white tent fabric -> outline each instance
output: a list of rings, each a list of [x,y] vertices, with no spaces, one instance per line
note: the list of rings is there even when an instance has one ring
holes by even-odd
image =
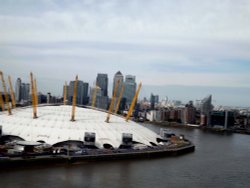
[[[2,131],[3,135],[13,135],[18,136],[28,141],[33,141],[35,142],[41,140],[52,145],[59,142],[70,140],[75,140],[84,141],[84,136],[85,132],[92,132],[96,133],[96,146],[103,149],[103,144],[109,144],[116,148],[120,146],[122,142],[122,133],[129,133],[133,134],[133,140],[148,146],[151,146],[150,142],[157,144],[156,139],[160,136],[152,131],[132,121],[126,122],[121,116],[111,115],[110,123],[106,123],[105,121],[107,113],[93,109],[76,107],[76,121],[70,121],[72,107],[63,105],[59,106],[38,106],[38,119],[32,119],[32,107],[24,108],[17,108],[12,111],[13,115],[9,115],[5,112],[0,112],[0,126],[2,126]]]

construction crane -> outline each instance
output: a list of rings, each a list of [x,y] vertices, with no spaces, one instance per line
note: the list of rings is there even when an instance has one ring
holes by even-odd
[[[75,80],[74,87],[74,91],[72,105],[72,110],[71,121],[75,121],[75,111],[76,103],[77,89],[78,79],[78,75],[77,75]]]
[[[8,78],[10,90],[12,103],[12,108],[16,108],[15,97],[13,90],[11,79],[11,78],[9,75]]]
[[[32,100],[33,114],[33,119],[36,119],[37,117],[37,113],[36,100],[35,93],[35,89],[33,77],[32,71],[30,74],[31,89]]]
[[[111,101],[109,108],[108,114],[107,115],[106,122],[109,123],[110,117],[111,112],[112,114],[115,99],[117,90],[118,90],[118,88],[120,80],[116,80],[118,81],[116,82],[114,91]]]
[[[128,120],[129,120],[132,113],[137,99],[142,85],[141,81],[140,83],[137,90],[135,95],[130,106],[128,113],[126,117],[126,121],[128,122]]]
[[[115,111],[116,115],[119,109],[121,99],[123,94],[124,88],[124,84],[123,84],[120,92],[118,100],[116,106],[116,107]]]
[[[4,78],[3,73],[1,70],[0,73],[1,78],[4,91],[5,101],[7,105],[8,113],[9,115],[13,114],[11,112],[10,104],[9,103],[9,99],[6,86]]]
[[[63,98],[64,105],[66,105],[67,91],[67,82],[65,80],[64,91],[64,100]]]
[[[95,107],[96,98],[97,88],[98,87],[96,83],[92,97],[92,107]]]

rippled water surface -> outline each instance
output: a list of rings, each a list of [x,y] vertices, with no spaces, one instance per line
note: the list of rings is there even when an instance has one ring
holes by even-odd
[[[0,187],[6,188],[23,187],[27,188],[30,187],[66,187],[91,187],[95,188],[100,187],[141,187],[145,188],[176,187],[223,187],[227,188],[242,187],[250,187],[250,136],[246,135],[236,134],[224,135],[206,132],[196,129],[179,129],[171,128],[176,134],[183,134],[194,143],[197,150],[193,153],[177,157],[173,157],[150,159],[142,159],[101,162],[90,162],[81,164],[54,166],[48,166],[24,169],[18,169],[4,170],[0,169]],[[159,133],[160,126],[148,125],[144,125]]]

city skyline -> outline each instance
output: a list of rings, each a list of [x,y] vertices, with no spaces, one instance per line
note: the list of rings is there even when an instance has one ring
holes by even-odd
[[[1,2],[0,12],[0,22],[2,26],[0,30],[0,66],[5,75],[12,75],[13,80],[19,77],[28,82],[28,75],[31,70],[37,76],[38,88],[44,88],[43,92],[49,91],[57,96],[62,93],[61,88],[65,80],[73,80],[78,73],[82,80],[92,85],[98,72],[107,73],[111,82],[113,74],[119,70],[123,73],[136,76],[137,82],[142,81],[144,87],[155,88],[151,91],[143,91],[148,98],[151,92],[164,96],[185,101],[187,97],[183,94],[190,93],[189,99],[204,98],[203,92],[199,94],[193,93],[191,88],[207,88],[206,95],[220,93],[219,98],[215,97],[218,104],[229,105],[250,106],[250,100],[248,95],[250,88],[250,57],[249,53],[250,45],[250,24],[248,18],[250,14],[250,2],[246,0],[235,1],[215,1],[203,2],[195,0],[189,1],[114,1],[97,2],[93,1],[75,1],[74,3],[65,1],[47,1],[43,0],[38,2],[30,1],[7,1]],[[182,88],[180,97],[179,89],[162,91],[162,88],[173,88],[173,86]],[[234,92],[228,95],[228,91]],[[187,88],[188,92],[183,92]]]
[[[177,100],[182,102],[183,105],[191,101],[201,100],[205,97],[211,94],[213,95],[213,99],[212,103],[216,106],[220,106],[220,105],[224,106],[233,107],[249,107],[249,98],[244,98],[246,93],[250,92],[250,88],[238,88],[236,91],[235,88],[226,87],[222,87],[188,86],[175,85],[161,86],[156,86],[144,85],[141,90],[139,97],[141,101],[145,96],[149,101],[151,93],[160,97],[160,101],[164,100],[167,96],[168,101],[173,101]],[[43,92],[41,93],[45,94],[49,92],[53,94],[52,95],[60,97],[64,96],[63,95],[63,85],[59,85],[59,92],[55,93],[48,89],[48,82],[43,86],[40,85],[41,81],[38,80],[38,92]],[[108,96],[110,97],[112,96],[113,82],[108,83]],[[29,79],[26,80],[21,78],[21,80],[29,84]],[[71,80],[67,80],[68,84],[75,81],[72,78]],[[89,91],[95,85],[89,85]],[[223,95],[225,91],[228,95]],[[230,101],[231,97],[235,100]],[[90,94],[89,92],[89,97],[91,97]]]

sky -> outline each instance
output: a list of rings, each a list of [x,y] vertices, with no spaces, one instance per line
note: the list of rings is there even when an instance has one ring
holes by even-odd
[[[49,91],[56,95],[61,95],[63,83],[74,79],[77,73],[80,79],[93,85],[97,73],[108,73],[111,86],[114,74],[119,70],[125,75],[130,74],[135,75],[138,82],[142,81],[144,88],[143,92],[148,98],[151,92],[158,94],[162,97],[167,96],[173,99],[183,100],[201,98],[209,94],[215,95],[217,103],[223,105],[233,105],[250,106],[250,0],[212,0],[206,1],[194,0],[67,0],[0,0],[0,68],[6,75],[11,75],[14,81],[18,76],[28,83],[30,70],[34,73],[37,79],[39,89],[43,92]],[[202,88],[202,93],[198,94],[194,91],[194,87],[198,90]]]

